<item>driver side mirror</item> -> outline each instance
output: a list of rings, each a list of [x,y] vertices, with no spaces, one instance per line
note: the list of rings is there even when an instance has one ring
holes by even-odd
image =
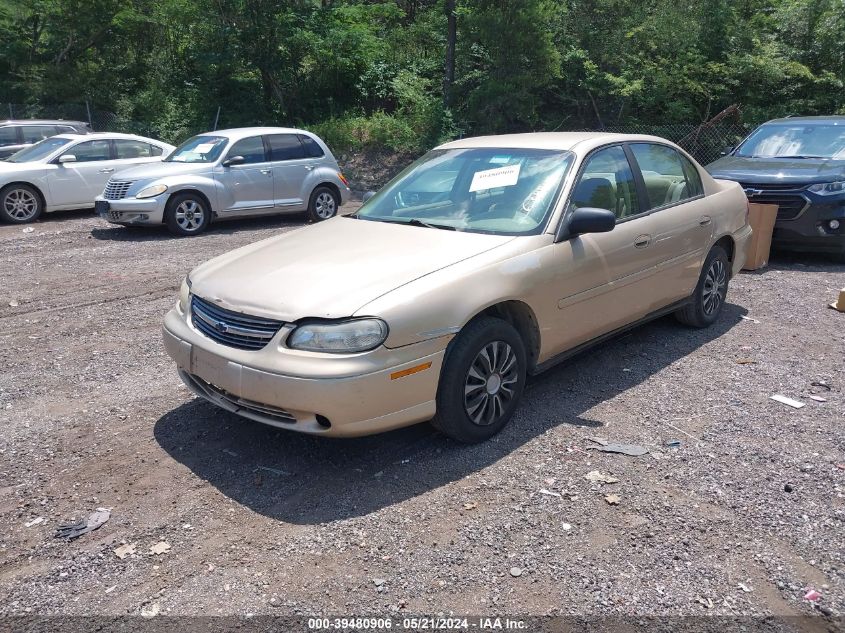
[[[229,167],[235,165],[244,164],[245,160],[244,156],[239,155],[235,155],[228,158],[221,163],[225,167]]]
[[[568,228],[568,234],[570,238],[580,234],[608,232],[614,229],[616,222],[616,216],[611,210],[597,208],[583,207],[574,210],[570,218]]]
[[[76,162],[77,160],[76,156],[72,154],[65,154],[61,156],[60,156],[58,160],[59,163],[62,164],[67,163]]]
[[[376,191],[368,191],[363,194],[362,198],[362,202],[366,203],[367,201],[376,195]]]

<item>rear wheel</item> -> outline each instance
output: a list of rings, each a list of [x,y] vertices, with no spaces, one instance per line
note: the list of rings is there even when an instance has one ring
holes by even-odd
[[[437,395],[437,413],[431,424],[446,435],[463,443],[475,443],[488,439],[497,433],[508,423],[518,406],[526,381],[526,355],[523,342],[518,332],[508,322],[490,317],[482,317],[468,324],[457,337],[449,351],[440,379]]]
[[[210,210],[204,199],[194,194],[185,193],[174,196],[168,201],[165,213],[165,223],[172,234],[180,236],[191,236],[203,232],[208,226],[210,219]]]
[[[727,254],[721,246],[714,246],[706,258],[698,283],[689,304],[676,312],[676,318],[682,323],[689,326],[701,328],[710,326],[717,320],[723,308],[728,288],[730,273],[730,264]]]
[[[40,195],[33,187],[23,184],[13,184],[0,191],[0,218],[8,222],[19,224],[34,222],[43,213],[43,205]]]
[[[324,186],[320,186],[313,191],[309,202],[308,213],[309,220],[313,222],[317,222],[328,219],[336,215],[340,205],[338,197],[334,191],[328,187]]]

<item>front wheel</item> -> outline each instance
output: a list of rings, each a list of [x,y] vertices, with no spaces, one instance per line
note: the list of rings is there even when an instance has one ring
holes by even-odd
[[[331,218],[337,214],[340,204],[338,197],[329,187],[324,186],[320,186],[313,191],[309,202],[308,211],[308,217],[310,221],[317,222]]]
[[[180,194],[172,197],[168,202],[165,213],[165,223],[172,234],[179,236],[190,236],[198,234],[206,229],[210,220],[210,210],[204,199],[194,194]]]
[[[521,336],[508,322],[491,317],[482,317],[468,324],[459,334],[448,353],[440,379],[437,395],[437,413],[431,424],[446,435],[463,443],[475,443],[489,439],[506,425],[517,409],[526,382],[526,352]]]
[[[43,213],[43,205],[40,195],[33,187],[23,184],[13,184],[0,191],[0,217],[7,222],[19,224],[34,222]]]
[[[709,253],[705,261],[698,283],[688,304],[676,312],[676,318],[683,324],[694,327],[701,328],[710,326],[717,320],[723,308],[728,288],[730,273],[730,262],[724,249],[719,246],[714,246]]]

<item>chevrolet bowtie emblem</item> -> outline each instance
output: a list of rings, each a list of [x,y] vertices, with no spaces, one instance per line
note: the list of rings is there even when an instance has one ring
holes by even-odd
[[[763,192],[763,190],[757,189],[745,188],[747,189],[744,189],[745,194],[750,197],[753,196],[761,195]]]

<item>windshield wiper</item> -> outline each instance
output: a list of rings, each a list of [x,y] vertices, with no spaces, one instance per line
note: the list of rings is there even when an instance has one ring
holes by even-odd
[[[773,158],[794,159],[824,159],[829,158],[824,156],[808,155],[778,155]]]
[[[456,227],[449,225],[435,224],[426,222],[416,218],[408,220],[407,224],[414,226],[419,226],[423,227],[455,231]]]

